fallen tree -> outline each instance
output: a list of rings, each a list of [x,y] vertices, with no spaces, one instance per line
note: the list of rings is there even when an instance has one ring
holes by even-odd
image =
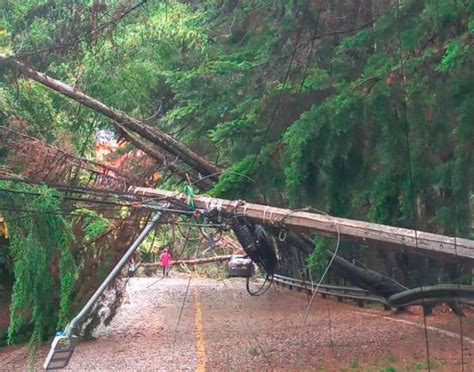
[[[172,265],[186,264],[190,265],[203,264],[218,262],[223,262],[227,261],[231,259],[232,255],[221,255],[223,256],[218,256],[202,258],[179,260],[172,261]],[[145,263],[141,265],[146,269],[149,268],[156,268],[160,267],[160,263]]]
[[[217,180],[217,177],[221,170],[220,168],[193,151],[184,144],[176,140],[168,134],[155,127],[152,127],[130,116],[124,112],[111,107],[54,78],[30,68],[24,64],[12,58],[0,55],[0,64],[9,65],[16,69],[25,76],[98,112],[108,117],[113,120],[113,124],[119,132],[123,132],[124,128],[139,135],[169,153],[179,157],[184,162],[197,171],[213,180]],[[149,148],[145,147],[141,141],[135,141],[134,144],[152,156],[156,156],[156,153],[152,155]]]
[[[241,212],[249,218],[274,227],[276,223],[291,228],[310,230],[318,235],[334,237],[340,234],[343,239],[348,238],[366,244],[372,244],[385,248],[393,248],[404,253],[416,253],[444,259],[454,260],[467,259],[471,263],[473,259],[473,249],[472,242],[465,239],[455,239],[434,234],[404,229],[324,216],[319,216],[315,219],[307,218],[306,212],[297,212],[262,206],[263,210],[255,211],[250,208],[251,204],[245,203],[245,208]],[[220,168],[204,159],[186,146],[165,133],[133,118],[121,111],[110,107],[61,82],[28,67],[12,58],[0,56],[0,63],[9,64],[26,76],[112,119],[117,130],[130,140],[129,141],[149,155],[162,162],[166,162],[166,156],[162,154],[161,149],[176,156],[197,171],[199,178],[198,183],[202,181],[200,174],[204,174],[208,182],[198,185],[203,189],[207,189],[217,180],[220,173]],[[354,277],[356,273],[361,274],[365,269],[365,275],[359,279],[365,282],[366,287],[374,288],[370,283],[371,271],[351,264],[339,257],[334,263],[345,263],[338,266],[346,277]],[[172,163],[174,173],[179,174],[182,178],[186,178],[186,173]],[[234,201],[226,205],[227,211],[237,206]],[[160,150],[155,149],[147,144],[146,140],[157,146]],[[402,287],[395,285],[390,291],[395,292]],[[394,281],[390,278],[383,276],[387,283]],[[277,209],[283,212],[278,215]]]
[[[393,295],[409,289],[393,279],[387,276],[367,268],[363,268],[352,263],[340,256],[336,255],[333,261],[333,266],[341,276],[353,284],[367,290],[376,295],[387,298]],[[301,250],[304,250],[311,245],[311,241],[306,234],[301,234],[289,233],[287,236],[287,240],[294,246]],[[326,254],[328,260],[332,259],[335,252],[327,249]],[[309,250],[307,254],[311,253]]]

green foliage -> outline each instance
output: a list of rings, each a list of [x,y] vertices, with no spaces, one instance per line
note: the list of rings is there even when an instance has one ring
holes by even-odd
[[[472,204],[474,173],[474,81],[472,37],[474,26],[472,3],[449,0],[424,1],[404,0],[398,10],[391,1],[323,2],[320,9],[301,1],[237,1],[186,3],[175,1],[149,2],[91,38],[90,31],[117,9],[119,1],[107,1],[108,9],[93,9],[94,1],[19,1],[5,0],[0,7],[0,53],[22,54],[49,47],[49,53],[34,54],[25,61],[95,97],[177,137],[199,153],[226,169],[210,193],[216,196],[266,202],[273,205],[298,208],[310,205],[341,217],[348,217],[466,237],[473,237]],[[3,65],[0,83],[0,124],[13,112],[27,120],[29,132],[50,142],[69,134],[72,152],[94,148],[93,134],[96,128],[110,128],[109,121],[63,99],[41,86],[15,77],[8,65]],[[84,224],[85,240],[91,241],[107,228],[108,222],[92,210],[78,210],[74,222]],[[325,252],[330,243],[320,238],[306,264],[316,272],[326,264]],[[21,230],[21,252],[30,251],[35,240],[41,238],[33,223],[28,231]],[[15,290],[19,294],[23,285],[33,285],[23,257],[14,272],[28,279]],[[60,285],[70,292],[74,281],[73,274],[61,274]],[[62,250],[60,271],[73,266],[73,257]],[[17,300],[26,320],[34,310]],[[46,252],[37,258],[43,274]]]
[[[445,53],[439,65],[436,70],[441,72],[445,72],[451,69],[452,67],[466,56],[468,52],[469,46],[463,45],[462,41],[458,39],[451,40],[446,46]]]
[[[110,227],[110,223],[107,219],[102,217],[99,213],[93,210],[86,208],[76,208],[71,214],[73,223],[80,223],[82,230],[84,234],[84,238],[85,242],[92,241],[98,237]]]
[[[247,156],[239,162],[235,163],[232,167],[228,168],[220,177],[219,181],[212,190],[211,195],[219,195],[230,198],[237,197],[251,190],[248,189],[255,187],[252,183],[253,177],[252,166],[255,160],[255,158],[251,156]]]
[[[32,192],[41,194],[37,196],[24,194],[0,194],[0,209],[6,218],[10,233],[10,244],[9,249],[13,262],[13,272],[15,279],[10,310],[10,323],[8,331],[8,342],[13,343],[25,328],[29,329],[32,342],[40,341],[51,334],[55,328],[64,326],[68,315],[70,301],[75,285],[75,275],[76,269],[74,259],[69,249],[72,238],[70,226],[60,214],[61,201],[58,194],[52,189],[5,182],[0,182],[0,187],[14,189],[21,192]]]
[[[398,10],[390,2],[344,3],[324,4],[320,10],[305,7],[304,2],[236,2],[188,4],[172,1],[165,4],[150,2],[116,23],[114,32],[98,35],[95,41],[87,38],[89,28],[110,9],[94,9],[90,2],[58,2],[54,11],[50,3],[36,2],[21,4],[5,3],[0,35],[1,44],[15,52],[33,50],[63,41],[69,43],[73,31],[85,40],[68,48],[62,56],[57,50],[39,63],[56,76],[80,87],[92,95],[139,118],[151,118],[150,123],[178,137],[210,160],[216,160],[227,170],[211,193],[222,196],[251,199],[261,198],[283,206],[297,207],[312,205],[337,215],[408,227],[415,224],[415,208],[419,227],[431,231],[451,233],[456,230],[468,237],[472,233],[469,197],[472,193],[472,99],[472,6],[450,0],[424,2],[415,0],[405,1]],[[82,148],[93,128],[110,126],[105,119],[96,117],[86,110],[73,111],[68,103],[35,84],[19,81],[17,93],[6,81],[0,87],[0,100],[9,112],[15,112],[27,119],[33,133],[51,140],[72,128],[74,149]],[[60,27],[66,21],[72,22],[64,30]]]
[[[312,241],[314,245],[314,248],[311,254],[306,258],[305,263],[305,269],[309,272],[309,277],[313,280],[319,280],[323,274],[329,262],[328,256],[327,254],[330,249],[333,248],[333,244],[334,242],[326,238],[317,237],[313,237]]]

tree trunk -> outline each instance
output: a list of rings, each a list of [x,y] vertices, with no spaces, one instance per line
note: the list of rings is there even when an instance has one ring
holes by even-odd
[[[367,290],[376,295],[387,298],[394,294],[402,292],[408,289],[408,288],[402,285],[391,278],[369,269],[361,268],[338,256],[335,256],[333,263],[334,267],[348,280],[355,285]],[[333,252],[329,251],[328,254],[329,259],[333,257]]]
[[[156,148],[154,148],[154,145],[150,143],[146,143],[146,140],[144,140],[138,136],[132,133],[126,128],[120,124],[117,123],[117,128],[124,138],[131,143],[136,147],[144,152],[151,157],[155,159],[162,164],[167,168],[174,174],[180,177],[184,180],[186,180],[187,171],[181,168],[173,162],[168,161],[164,155]],[[199,189],[204,191],[210,189],[212,186],[212,181],[209,179],[203,179],[199,178],[195,179],[191,176],[191,180]]]
[[[333,267],[342,275],[353,284],[367,290],[376,295],[386,298],[392,295],[406,290],[407,288],[390,278],[372,270],[359,267],[351,263],[340,256],[336,256],[333,262]],[[311,253],[312,241],[303,233],[298,234],[291,232],[286,236],[287,245],[293,246],[304,252],[308,255]],[[334,253],[334,252],[328,250],[327,256],[330,261]]]
[[[11,64],[27,77],[84,105],[112,119],[116,128],[124,127],[129,130],[138,134],[168,152],[179,157],[183,161],[199,172],[214,180],[218,179],[217,174],[221,169],[212,163],[208,161],[193,151],[184,144],[176,140],[171,136],[157,128],[148,125],[128,115],[122,111],[112,108],[64,83],[32,69],[22,63],[10,58],[0,55],[0,64]]]
[[[201,258],[184,260],[180,260],[172,261],[172,265],[181,264],[186,264],[190,265],[203,264],[215,262],[224,262],[230,260],[232,257],[232,255],[225,255],[221,256],[218,256]],[[161,263],[146,263],[141,265],[145,268],[150,268],[159,267]]]

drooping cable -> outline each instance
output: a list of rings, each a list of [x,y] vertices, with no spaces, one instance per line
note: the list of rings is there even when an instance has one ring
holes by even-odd
[[[403,45],[401,33],[400,10],[400,0],[396,0],[396,5],[397,35],[399,46],[399,59],[401,75],[401,86],[402,90],[401,97],[401,109],[405,128],[407,163],[408,173],[410,186],[411,204],[414,221],[415,243],[416,249],[418,252],[418,226],[415,196],[414,193],[414,183],[412,171],[412,164],[409,134],[410,136],[410,128],[407,113],[406,91],[405,78],[405,66],[403,56]],[[431,372],[430,355],[430,351],[427,326],[427,322],[425,308],[425,304],[423,292],[423,281],[420,277],[420,295],[421,295],[423,311],[422,310],[423,318],[423,323],[428,371]]]
[[[458,314],[459,320],[460,334],[460,338],[461,360],[461,371],[464,372],[465,361],[464,360],[464,341],[463,318],[462,311]],[[457,250],[457,244],[458,226],[457,207],[455,210],[455,225],[456,223],[455,230],[454,243],[456,258],[458,253]],[[460,288],[460,279],[459,277],[455,278],[457,279],[458,291]],[[460,302],[458,300],[457,302],[458,306],[460,306]]]
[[[464,348],[464,334],[463,319],[462,308],[461,311],[458,315],[459,320],[460,336],[461,365],[461,371],[463,372],[465,371]],[[455,224],[454,237],[454,245],[456,257],[458,256],[457,242],[457,238],[459,233],[458,218],[458,214],[457,207],[455,204],[454,209],[454,220]],[[440,27],[439,1],[440,0],[436,0],[435,4],[436,18],[436,22],[435,27]],[[459,276],[457,276],[456,279],[459,291],[460,285],[460,281],[461,281]],[[461,306],[460,302],[458,300],[456,305]]]
[[[246,277],[246,289],[248,293],[252,296],[260,296],[265,294],[269,289],[270,288],[273,281],[273,274],[267,274],[262,284],[256,291],[252,291],[250,288],[250,277]]]
[[[174,335],[172,349],[172,359],[174,362],[174,356],[178,327],[179,327],[183,312],[185,304],[188,294],[192,277],[190,275],[187,285],[186,289],[181,306],[180,311],[177,322],[174,332]]]
[[[310,300],[308,304],[306,309],[303,323],[303,327],[307,326],[306,325],[310,310],[312,306],[317,293],[318,293],[320,287],[331,267],[339,250],[341,240],[341,236],[340,229],[337,223],[335,223],[335,227],[337,232],[337,240],[336,247],[331,258],[315,288],[313,286],[313,282],[311,278],[311,291],[313,292]],[[324,213],[329,216],[325,211]]]
[[[270,116],[265,125],[266,127],[265,132],[263,138],[267,138],[271,128],[271,124],[281,109],[281,102],[285,91],[285,87],[288,82],[291,72],[292,67],[298,51],[298,47],[295,47],[290,55],[290,59],[286,73],[283,80],[283,84],[281,84],[281,90],[276,103]],[[303,18],[301,21],[301,27],[298,28],[296,35],[296,39],[295,46],[298,46],[300,43],[301,37],[303,33],[304,23],[309,12],[309,5],[310,1],[306,0],[304,9],[303,14]],[[261,152],[256,152],[253,158],[250,167],[251,171],[254,167],[256,162]],[[319,21],[319,14],[318,16],[318,23]]]

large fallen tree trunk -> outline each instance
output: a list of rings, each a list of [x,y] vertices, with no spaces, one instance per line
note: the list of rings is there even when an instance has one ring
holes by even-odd
[[[359,267],[335,255],[334,260],[334,265],[343,275],[347,279],[352,283],[375,294],[379,295],[385,298],[387,298],[393,295],[407,290],[408,288],[404,286],[392,279],[375,271]],[[333,252],[328,252],[328,254],[332,259]]]
[[[342,276],[353,284],[367,290],[376,295],[387,298],[393,295],[407,290],[407,288],[391,278],[387,276],[366,268],[363,268],[356,265],[339,256],[335,256],[333,262],[333,268],[337,270]],[[291,245],[296,247],[300,250],[306,250],[307,255],[311,253],[307,248],[312,246],[312,242],[306,234],[302,234],[288,233],[286,239]],[[332,260],[334,252],[329,249],[326,253],[328,261]],[[306,280],[306,277],[301,278]]]
[[[155,127],[152,127],[130,116],[124,112],[113,108],[93,98],[62,82],[30,68],[17,60],[0,55],[0,64],[11,65],[18,70],[25,76],[86,106],[108,117],[114,121],[114,125],[120,130],[123,127],[143,137],[171,154],[175,155],[196,170],[212,179],[216,180],[219,172],[220,168],[205,159],[193,151],[184,144],[178,141],[168,134]]]
[[[224,214],[243,216],[256,223],[277,227],[284,229],[307,231],[317,235],[335,238],[347,239],[365,244],[406,252],[464,261],[470,264],[474,264],[474,241],[466,239],[456,238],[435,234],[367,222],[334,217],[302,211],[296,211],[288,209],[278,208],[235,200],[234,201],[203,196],[196,196],[193,201],[197,208],[208,211],[217,211]],[[132,187],[128,190],[138,195],[154,198],[170,199],[186,203],[189,196],[180,193],[141,187]]]
[[[223,208],[225,212],[238,212],[259,223],[285,226],[289,228],[306,229],[323,236],[336,237],[339,233],[342,238],[348,238],[364,243],[381,245],[395,248],[400,251],[432,255],[437,255],[450,258],[456,257],[474,260],[474,243],[466,239],[456,239],[434,234],[358,221],[313,214],[306,212],[297,212],[286,209],[269,207],[255,204],[245,203],[239,207],[235,202],[201,197],[197,199],[201,209],[210,203]],[[60,93],[69,97],[94,110],[114,120],[115,124],[120,131],[126,129],[132,131],[169,152],[177,156],[197,171],[206,175],[214,181],[218,179],[219,168],[194,152],[185,145],[157,128],[151,127],[119,110],[112,108],[64,83],[32,69],[17,60],[0,55],[0,63],[10,65],[19,70],[26,76]],[[148,193],[155,196],[164,196],[169,194],[165,191],[135,188],[137,192]],[[183,201],[187,196],[174,195]]]
[[[193,265],[198,264],[202,264],[218,262],[224,262],[230,260],[232,257],[232,255],[224,255],[222,256],[218,256],[202,258],[192,259],[182,260],[178,260],[172,261],[172,265],[183,264]],[[145,268],[155,268],[160,267],[160,263],[145,263],[141,265]]]

